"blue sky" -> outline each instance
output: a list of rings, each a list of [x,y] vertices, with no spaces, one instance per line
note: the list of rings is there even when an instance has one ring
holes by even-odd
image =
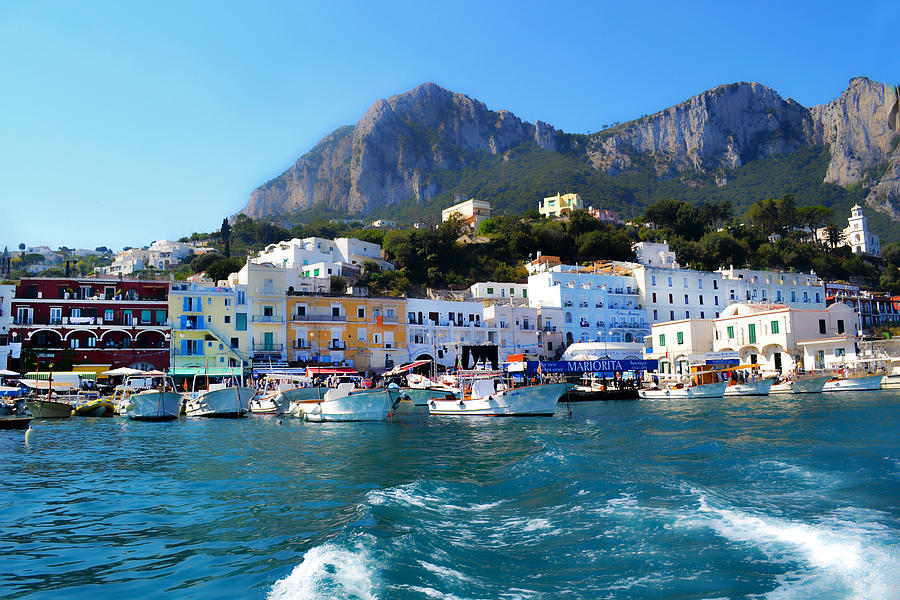
[[[900,4],[881,0],[852,6],[825,2],[694,3],[648,2],[341,2],[87,2],[0,2],[0,245],[137,246],[218,228],[223,217],[241,210],[253,188],[276,176],[337,126],[355,123],[372,102],[430,80],[483,101],[492,109],[509,109],[525,120],[540,119],[569,132],[585,132],[659,110],[719,84],[756,80],[807,106],[829,101],[841,93],[851,76],[864,75],[879,81],[898,82],[895,31]]]

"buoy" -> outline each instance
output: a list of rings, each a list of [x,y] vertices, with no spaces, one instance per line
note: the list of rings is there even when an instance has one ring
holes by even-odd
[[[26,431],[25,434],[25,445],[27,448],[30,444],[30,439],[33,433],[33,429],[29,427]]]

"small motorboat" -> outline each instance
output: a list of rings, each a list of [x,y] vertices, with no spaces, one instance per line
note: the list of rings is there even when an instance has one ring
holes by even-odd
[[[323,401],[308,404],[303,407],[302,418],[310,422],[355,421],[381,421],[390,419],[400,396],[398,386],[391,386],[387,388],[371,390],[359,389],[352,383],[340,383],[337,388],[331,389],[325,392]]]
[[[553,416],[558,400],[574,386],[568,383],[546,383],[513,387],[503,376],[502,371],[462,371],[457,374],[463,391],[460,397],[431,398],[428,405],[430,414],[434,415],[473,416]]]
[[[876,374],[874,375],[851,376],[831,378],[824,386],[822,392],[851,391],[872,391],[882,389],[883,374]]]
[[[293,403],[305,403],[321,401],[328,388],[320,386],[312,386],[309,378],[292,374],[282,374],[274,373],[266,376],[263,391],[258,394],[250,400],[248,408],[250,413],[264,415],[279,415],[292,413]]]
[[[110,417],[114,415],[115,411],[115,403],[109,398],[100,398],[98,393],[94,393],[89,396],[76,400],[73,415],[83,417]]]
[[[170,376],[157,372],[153,372],[136,376],[145,379],[151,379],[151,389],[130,394],[126,393],[129,387],[127,378],[124,387],[124,397],[120,406],[120,410],[124,408],[124,414],[128,419],[142,421],[165,421],[179,418],[182,408],[183,396],[175,390],[174,382]]]
[[[657,389],[648,388],[639,390],[639,397],[643,399],[710,398],[722,398],[728,383],[726,382],[717,382],[708,384],[684,386],[680,384],[669,386],[661,387]]]
[[[822,376],[803,377],[791,378],[773,383],[770,389],[770,395],[774,394],[778,395],[808,393],[817,393],[822,392],[825,385],[830,378],[828,375]]]
[[[186,416],[191,417],[224,418],[241,418],[247,413],[250,400],[256,395],[255,390],[241,385],[237,378],[233,375],[225,377],[214,377],[220,381],[210,382],[210,376],[198,375],[194,376],[192,384],[192,392],[185,394],[184,411]],[[199,384],[198,377],[205,378],[206,382],[204,387]]]
[[[724,392],[724,396],[765,396],[769,395],[770,390],[774,383],[774,379],[762,379],[757,381],[740,383],[733,381],[727,386]]]

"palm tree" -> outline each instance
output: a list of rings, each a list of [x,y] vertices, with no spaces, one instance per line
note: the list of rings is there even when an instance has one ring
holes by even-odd
[[[825,238],[828,245],[833,249],[840,245],[844,238],[844,235],[842,230],[832,223],[825,226]]]

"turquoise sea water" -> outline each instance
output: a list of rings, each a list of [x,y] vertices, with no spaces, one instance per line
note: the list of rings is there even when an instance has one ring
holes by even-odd
[[[900,393],[863,392],[776,398],[595,403],[559,407],[555,418],[433,418],[421,413],[405,416],[397,423],[306,424],[288,419],[192,420],[168,423],[137,423],[115,418],[35,422],[27,447],[22,432],[0,431],[0,557],[0,596],[14,598],[176,597],[181,598],[761,598],[897,598],[900,591]]]

